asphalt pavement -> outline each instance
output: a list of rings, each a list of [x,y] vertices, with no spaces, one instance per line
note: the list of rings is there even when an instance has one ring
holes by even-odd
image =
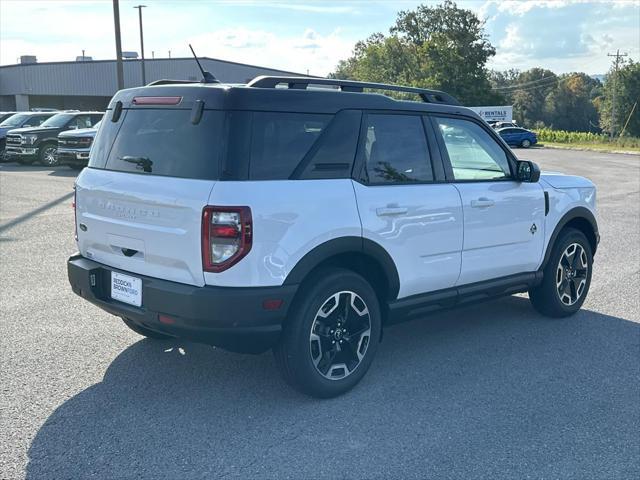
[[[587,176],[597,184],[602,241],[596,256],[591,291],[581,312],[564,320],[545,318],[535,312],[524,295],[437,314],[389,328],[369,373],[355,390],[335,400],[312,400],[293,391],[280,379],[271,355],[245,356],[187,342],[146,340],[126,328],[121,321],[73,295],[67,281],[65,260],[74,252],[72,187],[76,171],[0,164],[0,479],[13,479],[344,478],[425,478],[486,479],[510,478],[640,479],[640,160],[639,156],[545,149],[516,150],[517,156],[538,162],[544,169]]]

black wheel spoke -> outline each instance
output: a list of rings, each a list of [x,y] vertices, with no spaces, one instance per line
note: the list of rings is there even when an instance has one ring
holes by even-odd
[[[333,364],[334,359],[337,353],[337,349],[331,349],[322,352],[322,357],[317,366],[317,367],[324,375],[328,372],[330,368]]]
[[[570,295],[572,303],[576,301],[577,299],[577,287],[574,280],[567,283],[569,283]]]
[[[576,247],[573,258],[572,259],[571,265],[574,270],[578,268],[580,259],[581,259],[582,250],[580,247]]]
[[[575,278],[582,279],[586,278],[587,276],[587,269],[585,268],[580,268],[575,270]]]

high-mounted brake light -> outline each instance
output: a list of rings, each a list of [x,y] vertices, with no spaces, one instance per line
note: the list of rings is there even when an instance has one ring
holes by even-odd
[[[138,97],[133,97],[133,105],[176,105],[180,103],[183,97],[179,96],[169,96],[165,97],[157,96],[142,96]]]
[[[209,272],[221,272],[231,267],[247,255],[251,248],[253,231],[251,211],[249,207],[241,206],[224,207],[208,206],[203,209],[202,222],[202,248],[203,270]]]

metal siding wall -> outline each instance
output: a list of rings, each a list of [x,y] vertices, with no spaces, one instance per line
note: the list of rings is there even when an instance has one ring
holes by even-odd
[[[0,68],[0,96],[21,94],[36,95],[71,96],[111,96],[116,92],[117,86],[115,61],[96,61],[92,62],[76,62],[9,66]],[[201,76],[194,59],[162,59],[146,61],[146,77],[148,82],[160,79],[199,80]],[[228,83],[244,83],[249,79],[265,74],[280,75],[291,75],[291,73],[278,70],[231,63],[218,60],[202,59],[203,67],[215,75],[220,81]],[[139,61],[124,61],[125,88],[141,86],[141,69]]]

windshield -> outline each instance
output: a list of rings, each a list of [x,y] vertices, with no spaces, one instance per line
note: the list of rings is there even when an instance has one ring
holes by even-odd
[[[28,114],[16,114],[0,123],[0,127],[16,127],[21,125],[29,116]]]
[[[53,127],[57,128],[65,126],[75,115],[73,114],[56,114],[41,124],[41,127]]]

